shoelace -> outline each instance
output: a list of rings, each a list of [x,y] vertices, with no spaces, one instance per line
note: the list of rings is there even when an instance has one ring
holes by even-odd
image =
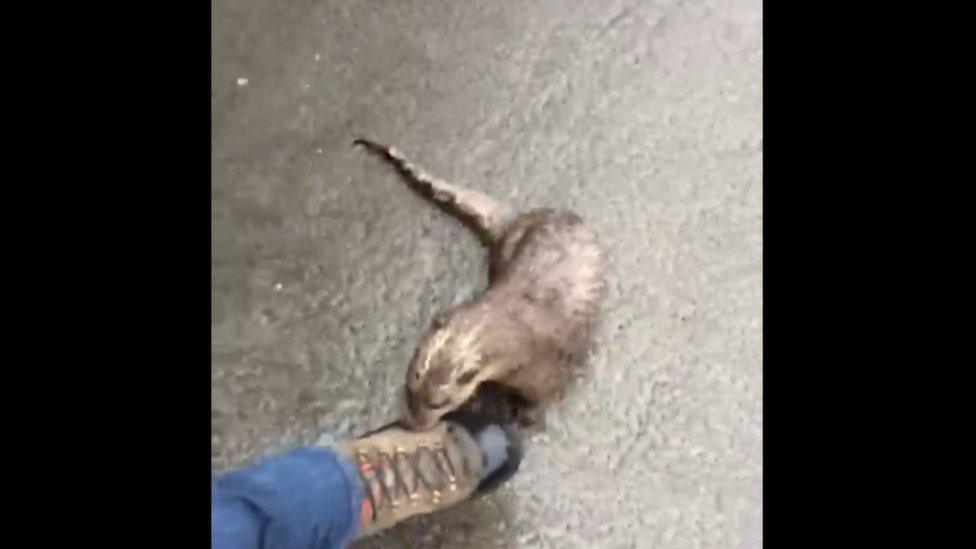
[[[372,452],[362,449],[357,452],[359,474],[369,499],[371,520],[376,521],[381,510],[387,507],[398,508],[406,498],[412,505],[419,505],[421,487],[431,496],[430,503],[434,505],[438,504],[443,494],[442,490],[456,491],[458,487],[456,470],[445,447],[439,445],[435,446],[419,445],[416,451],[411,455],[403,448],[396,448],[393,456],[386,452]],[[432,461],[440,473],[440,480],[447,479],[446,484],[425,476],[421,465],[425,457]],[[467,474],[469,470],[469,463],[462,453],[462,473]],[[413,487],[409,486],[404,474],[405,470],[411,472],[414,478]],[[364,523],[366,519],[365,512],[363,518]]]

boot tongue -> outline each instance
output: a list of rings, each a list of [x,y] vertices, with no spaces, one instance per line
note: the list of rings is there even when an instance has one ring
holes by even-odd
[[[476,435],[476,441],[482,454],[482,467],[479,477],[479,481],[482,481],[504,464],[508,458],[509,448],[509,443],[505,433],[499,426],[494,424],[487,427]]]

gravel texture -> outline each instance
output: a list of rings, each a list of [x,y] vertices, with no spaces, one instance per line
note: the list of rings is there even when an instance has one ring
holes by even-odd
[[[358,546],[365,547],[760,547],[762,513],[762,3],[754,0],[650,1],[593,0],[469,2],[442,0],[338,0],[327,2],[271,0],[214,0],[212,60],[212,464],[215,472],[322,436],[348,437],[386,423],[395,415],[406,366],[420,334],[436,311],[477,294],[486,284],[485,251],[465,228],[407,190],[392,170],[350,144],[360,134],[393,143],[435,174],[526,207],[548,206],[574,209],[597,232],[609,256],[610,292],[589,375],[565,401],[548,410],[545,431],[530,440],[520,473],[496,493],[429,517],[412,520]]]

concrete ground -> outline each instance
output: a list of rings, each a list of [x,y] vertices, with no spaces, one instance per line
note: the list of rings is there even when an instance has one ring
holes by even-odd
[[[406,366],[420,333],[437,310],[477,294],[486,284],[485,252],[462,226],[408,191],[390,169],[349,145],[359,134],[394,143],[438,175],[527,206],[569,207],[582,215],[601,238],[611,263],[610,295],[590,374],[566,400],[548,411],[546,431],[531,440],[520,473],[496,494],[430,517],[410,521],[358,547],[761,547],[762,509],[762,6],[760,0],[592,0],[469,2],[445,0],[213,0],[212,97],[212,461],[215,472],[328,433],[349,437],[392,420]]]

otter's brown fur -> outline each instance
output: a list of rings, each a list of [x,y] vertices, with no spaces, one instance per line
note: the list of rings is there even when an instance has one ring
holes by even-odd
[[[571,212],[543,208],[516,215],[511,208],[477,191],[460,188],[437,179],[411,164],[395,149],[364,140],[355,141],[392,162],[414,187],[466,221],[480,234],[489,248],[489,286],[481,296],[436,316],[432,327],[425,333],[409,366],[406,387],[408,408],[407,423],[420,430],[432,427],[441,416],[466,404],[484,383],[493,384],[512,392],[531,407],[546,403],[563,392],[572,376],[572,368],[584,358],[605,292],[603,256],[592,233],[585,227],[580,217]]]

